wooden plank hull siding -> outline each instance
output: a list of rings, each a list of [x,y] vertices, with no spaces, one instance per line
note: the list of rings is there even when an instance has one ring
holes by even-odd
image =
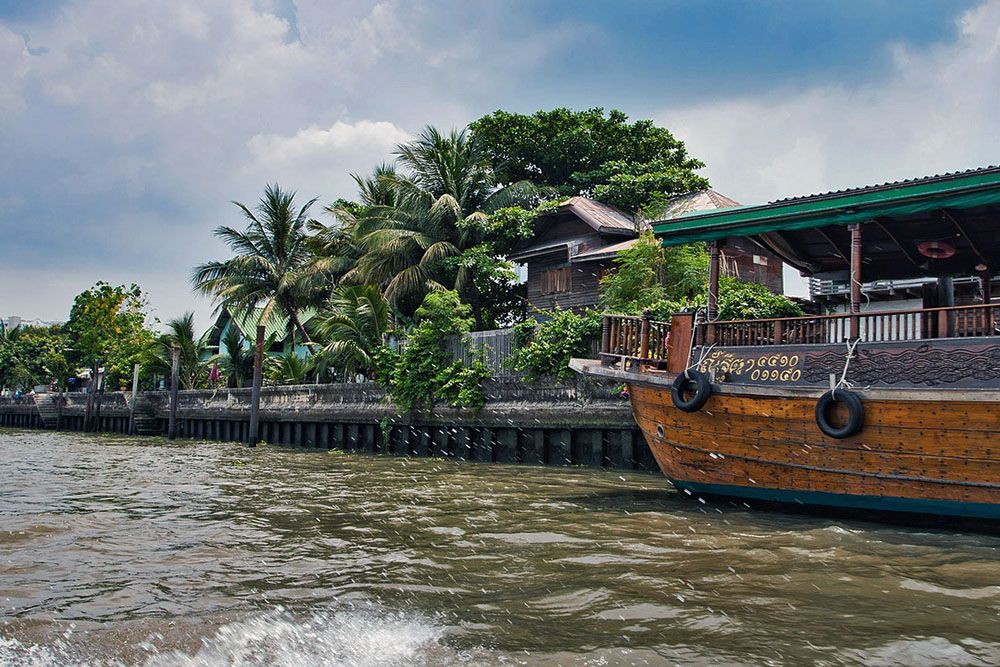
[[[486,383],[487,402],[480,411],[439,408],[429,415],[401,415],[377,386],[370,384],[315,385],[263,388],[260,415],[260,436],[263,443],[321,450],[333,449],[383,455],[442,457],[465,461],[567,466],[572,465],[655,472],[657,464],[633,418],[628,402],[612,396],[613,384],[579,380],[573,383],[529,384],[517,381],[491,381]],[[246,443],[249,433],[249,389],[217,390],[180,391],[177,415],[177,438]],[[161,435],[167,432],[168,392],[140,393],[137,409],[141,435]],[[46,428],[37,407],[29,398],[16,403],[0,398],[0,428]],[[128,434],[128,405],[121,394],[108,393],[95,429],[103,433]],[[86,394],[70,394],[63,405],[61,431],[83,431]]]
[[[815,424],[816,397],[800,395],[748,395],[735,386],[714,394],[700,411],[686,414],[673,406],[669,387],[629,384],[635,416],[663,473],[683,490],[756,499],[893,511],[909,511],[1000,519],[1000,400],[976,400],[964,391],[960,400],[942,399],[941,392],[925,390],[923,399],[912,396],[902,399],[865,397],[865,423],[859,434],[840,440],[825,436]]]

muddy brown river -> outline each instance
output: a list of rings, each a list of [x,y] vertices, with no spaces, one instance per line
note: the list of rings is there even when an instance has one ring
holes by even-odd
[[[585,469],[491,465],[220,444],[0,430],[0,665],[662,665],[1000,665],[1000,536],[938,527],[899,527],[850,519],[776,513],[679,496],[660,476]]]

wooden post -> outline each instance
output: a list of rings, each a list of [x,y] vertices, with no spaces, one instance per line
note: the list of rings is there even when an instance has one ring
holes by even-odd
[[[992,298],[991,284],[992,278],[992,272],[988,267],[987,269],[980,271],[980,276],[982,284],[983,296],[983,305],[990,305]]]
[[[98,367],[97,382],[97,391],[94,415],[95,415],[95,431],[101,431],[101,410],[106,383],[106,369],[103,374]]]
[[[851,339],[856,341],[860,336],[860,320],[861,282],[862,241],[860,224],[855,223],[849,227],[851,235],[851,248],[850,283],[851,305],[850,334]]]
[[[672,316],[668,341],[667,370],[672,373],[683,372],[688,366],[694,333],[694,315],[690,313],[676,313]]]
[[[136,405],[138,389],[140,364],[134,364],[133,370],[132,387],[129,418],[128,435],[136,435]]]
[[[179,382],[180,350],[177,346],[172,349],[172,359],[170,401],[168,423],[168,438],[172,440],[176,439],[177,431],[177,424],[176,419],[178,398]]]
[[[710,270],[708,292],[707,315],[708,323],[706,341],[709,345],[715,343],[715,327],[714,322],[718,316],[718,294],[720,278],[720,243],[717,239],[709,244],[710,258]]]
[[[254,358],[254,368],[250,412],[250,423],[248,443],[248,447],[255,447],[259,440],[259,409],[262,378],[262,370],[265,327],[258,324],[256,335]]]
[[[63,426],[63,411],[65,400],[64,393],[60,384],[60,387],[56,397],[57,417],[56,430],[62,430]]]
[[[97,376],[99,365],[96,361],[91,370],[91,376],[88,385],[87,400],[85,410],[84,422],[82,431],[86,432],[90,431],[93,414],[94,400],[97,389]]]
[[[640,337],[639,362],[641,367],[642,362],[647,359],[648,355],[649,337],[649,333],[651,314],[650,309],[645,309],[642,314]]]
[[[602,331],[601,348],[600,352],[604,354],[610,353],[610,337],[611,321],[609,315],[604,315],[602,322]]]

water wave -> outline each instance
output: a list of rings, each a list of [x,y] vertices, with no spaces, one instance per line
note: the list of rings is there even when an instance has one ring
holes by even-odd
[[[281,608],[219,627],[212,635],[201,640],[202,645],[197,651],[170,650],[157,646],[157,638],[152,638],[141,645],[149,656],[134,663],[150,667],[219,667],[232,665],[290,667],[306,665],[356,667],[377,667],[463,664],[472,660],[472,655],[454,650],[443,643],[444,627],[427,619],[394,612],[360,611],[316,611],[302,618]],[[16,639],[0,637],[0,667],[124,667],[127,663],[117,659],[105,660],[96,658],[76,643],[71,632],[48,645],[24,645]]]

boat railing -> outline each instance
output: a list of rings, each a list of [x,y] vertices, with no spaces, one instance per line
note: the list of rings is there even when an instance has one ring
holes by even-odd
[[[656,321],[649,316],[605,315],[603,321],[600,357],[605,364],[621,363],[623,367],[634,366],[675,371],[686,364],[693,336],[695,345],[744,346],[830,344],[849,342],[860,338],[861,342],[889,342],[945,338],[1000,336],[1000,303],[936,308],[748,320],[716,321],[695,325],[693,313],[676,313],[670,322]]]
[[[905,310],[840,314],[768,319],[719,321],[701,324],[698,328],[698,343],[724,346],[778,345],[840,343],[860,338],[864,342],[882,342],[961,337],[1000,336],[1000,304],[977,305]]]
[[[668,359],[669,351],[671,322],[653,321],[648,314],[641,316],[611,315],[604,315],[600,356],[603,361],[610,362],[618,361],[654,365],[664,365]]]

